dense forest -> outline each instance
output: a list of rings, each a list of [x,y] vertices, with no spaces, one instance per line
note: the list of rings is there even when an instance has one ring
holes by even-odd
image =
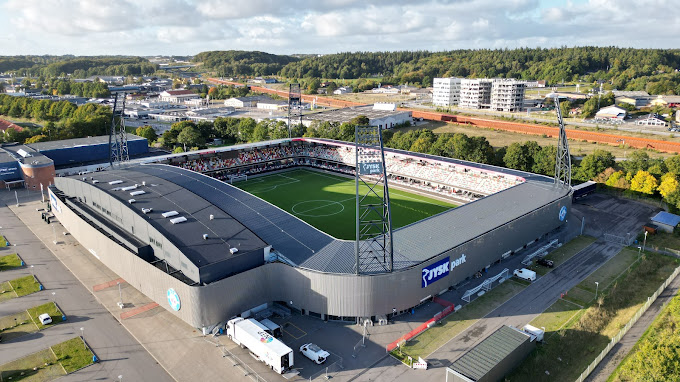
[[[508,77],[531,80],[545,80],[551,84],[575,81],[593,82],[601,80],[610,88],[633,90],[646,90],[655,94],[680,94],[680,75],[676,71],[680,66],[680,50],[640,49],[609,47],[568,47],[550,49],[534,48],[486,50],[460,50],[444,52],[366,52],[344,53],[310,57],[288,64],[278,73],[284,78],[309,78],[350,79],[380,76],[383,83],[412,83],[430,87],[433,78],[453,76],[464,77]]]
[[[83,78],[98,75],[115,75],[120,76],[153,74],[158,70],[158,66],[141,57],[108,56],[94,57],[52,56],[0,56],[0,72],[14,72],[17,76],[50,77],[71,75],[76,78]]]
[[[299,60],[293,56],[277,55],[255,51],[242,51],[230,50],[228,51],[213,51],[203,52],[196,55],[193,60],[195,62],[200,62],[206,70],[215,71],[217,75],[222,77],[241,76],[261,76],[277,74],[285,65]]]

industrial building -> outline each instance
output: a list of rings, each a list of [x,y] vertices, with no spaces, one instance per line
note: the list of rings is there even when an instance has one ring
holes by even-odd
[[[180,90],[168,90],[164,91],[159,94],[159,100],[162,102],[178,103],[182,103],[186,101],[199,98],[199,95],[191,90],[186,90],[182,89]]]
[[[460,101],[461,83],[461,78],[450,77],[452,78],[435,78],[433,81],[433,88],[432,101],[435,106],[445,106],[458,105]]]
[[[571,188],[556,186],[552,178],[481,164],[397,150],[385,149],[391,182],[440,193],[440,197],[466,189],[482,198],[394,231],[394,270],[356,274],[354,241],[336,239],[283,210],[216,178],[228,173],[253,175],[295,167],[346,174],[354,169],[354,145],[321,139],[295,138],[169,155],[125,168],[78,176],[57,178],[49,193],[53,213],[69,232],[98,259],[127,282],[190,325],[208,331],[237,314],[247,315],[251,308],[277,303],[304,314],[324,319],[355,321],[363,317],[377,321],[410,309],[469,278],[563,225],[571,205]],[[172,306],[166,297],[169,290],[174,291]]]
[[[530,334],[512,327],[504,325],[451,364],[447,369],[447,382],[495,382],[503,380],[504,376],[510,373],[536,346],[535,338]]]
[[[11,185],[24,185],[32,189],[38,189],[41,183],[44,188],[53,183],[53,178],[61,172],[68,172],[69,168],[99,163],[108,165],[109,157],[109,136],[100,136],[53,141],[26,144],[8,143],[0,145],[0,187]],[[148,155],[149,151],[147,139],[128,133],[129,156],[133,158]]]
[[[409,111],[397,110],[392,103],[390,108],[384,104],[376,104],[374,105],[358,106],[325,111],[303,115],[302,122],[305,126],[309,127],[314,121],[325,122],[346,123],[359,116],[364,116],[368,118],[370,126],[378,126],[384,129],[388,129],[398,125],[402,125],[407,123],[411,124],[413,114]]]

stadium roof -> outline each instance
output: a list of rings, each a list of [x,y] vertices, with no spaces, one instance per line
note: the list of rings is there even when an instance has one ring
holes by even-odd
[[[200,267],[230,258],[244,255],[251,251],[267,247],[266,243],[239,221],[210,201],[191,191],[191,187],[186,187],[188,178],[182,173],[167,174],[163,177],[154,176],[154,171],[140,171],[139,166],[130,169],[106,171],[88,174],[86,181],[128,205],[140,215],[149,220],[150,224],[181,250],[196,266]],[[163,218],[162,212],[177,211],[176,217],[185,217],[187,221],[177,224],[172,224],[169,218]],[[118,189],[136,185],[140,187],[126,191]],[[142,208],[153,208],[152,212],[144,215]],[[130,192],[141,191],[146,192],[139,195],[130,195]],[[111,186],[109,182],[119,180],[123,182]],[[230,253],[230,248],[238,248],[235,254]],[[203,234],[208,234],[208,239],[203,239]],[[129,199],[134,199],[135,203],[129,203]],[[213,220],[209,219],[211,215],[215,216]],[[95,179],[99,183],[92,183]],[[144,181],[147,186],[142,186]]]
[[[331,273],[353,273],[355,263],[354,242],[336,239],[283,210],[253,195],[218,180],[186,169],[168,165],[142,165],[129,169],[169,181],[191,192],[225,212],[255,234],[294,264],[304,268]],[[521,173],[528,177],[543,180],[525,182],[477,201],[439,214],[394,231],[394,270],[404,269],[418,264],[468,241],[505,223],[516,219],[554,201],[568,193],[568,189],[554,186],[550,178]]]
[[[495,367],[501,363],[505,358],[509,356],[519,347],[524,343],[531,340],[531,336],[516,329],[504,325],[458,359],[451,364],[450,368],[474,381],[480,380]]]
[[[38,151],[43,151],[76,147],[81,146],[105,144],[109,144],[109,135],[103,135],[101,136],[95,136],[82,138],[78,138],[44,142],[33,143],[27,144],[32,148]],[[147,139],[131,134],[127,134],[128,141]]]

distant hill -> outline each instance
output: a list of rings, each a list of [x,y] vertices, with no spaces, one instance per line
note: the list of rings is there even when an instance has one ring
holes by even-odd
[[[261,76],[277,74],[284,66],[290,63],[298,61],[296,57],[284,55],[276,55],[268,53],[256,51],[245,51],[230,50],[226,51],[214,51],[202,52],[193,57],[193,62],[202,63],[205,69],[216,71],[218,76],[231,76],[246,75]]]
[[[66,56],[0,56],[0,72],[15,72],[20,76],[28,75],[35,77],[41,76],[48,77],[67,75],[72,75],[77,78],[82,78],[94,75],[116,75],[123,76],[132,75],[151,74],[157,70],[157,66],[151,63],[147,59],[140,57],[116,56],[83,56],[77,57],[69,55]]]

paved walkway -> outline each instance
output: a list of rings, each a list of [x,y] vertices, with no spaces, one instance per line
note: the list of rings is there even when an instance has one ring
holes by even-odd
[[[78,315],[84,302],[104,305],[97,313],[110,323],[126,329],[134,338],[133,342],[123,347],[118,345],[121,334],[116,331],[100,331],[101,343],[93,346],[102,360],[101,365],[113,365],[128,359],[144,359],[128,371],[122,370],[104,377],[89,373],[90,368],[69,376],[68,380],[117,380],[117,375],[124,375],[124,380],[149,381],[161,381],[174,379],[178,381],[195,381],[198,376],[202,380],[252,381],[230,359],[223,356],[225,351],[238,348],[233,342],[226,340],[220,348],[213,342],[208,342],[201,332],[187,325],[177,317],[159,307],[121,321],[120,314],[154,302],[126,282],[120,285],[125,309],[121,310],[117,304],[120,298],[118,288],[112,287],[93,292],[93,286],[110,282],[120,277],[95,258],[70,235],[62,235],[65,230],[59,223],[46,224],[35,209],[44,207],[39,200],[39,193],[32,196],[38,201],[28,202],[20,195],[21,206],[10,205],[11,211],[42,240],[42,245],[54,254],[46,256],[46,261],[61,262],[77,279],[85,288],[75,304],[64,309],[72,315]],[[282,378],[248,355],[241,360],[257,371],[265,380],[272,381]],[[160,365],[168,374],[161,369],[157,377],[145,374],[147,369],[152,369]],[[71,336],[79,334],[78,323],[68,331]],[[69,272],[51,272],[57,278],[66,278]],[[85,338],[90,342],[90,331],[85,327]],[[54,226],[57,233],[58,243],[54,244]],[[133,353],[123,356],[115,356],[119,352]],[[7,195],[7,191],[0,191],[0,198]]]
[[[109,381],[118,380],[118,375],[123,375],[126,380],[171,381],[172,379],[154,360],[134,338],[112,318],[108,312],[50,251],[15,215],[0,199],[0,232],[10,240],[13,246],[0,250],[0,255],[18,252],[28,266],[21,268],[0,272],[0,282],[34,274],[46,289],[39,292],[0,303],[0,316],[11,315],[35,306],[55,301],[67,316],[67,321],[38,332],[24,335],[9,341],[3,341],[0,345],[0,364],[22,357],[82,334],[97,355],[102,361],[66,377],[62,380],[77,381],[90,381],[94,380]],[[50,242],[55,237],[52,228],[40,220],[37,204],[24,212],[32,216],[37,215],[37,219],[43,226],[40,236]]]
[[[602,382],[606,381],[630,351],[661,311],[677,293],[680,288],[680,276],[677,276],[668,286],[628,332],[612,349],[586,380],[588,382]]]

